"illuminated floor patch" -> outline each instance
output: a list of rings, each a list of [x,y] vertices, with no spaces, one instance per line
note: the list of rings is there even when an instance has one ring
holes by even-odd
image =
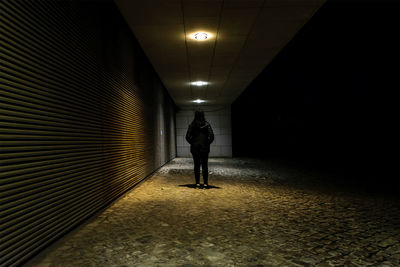
[[[35,266],[259,266],[400,266],[400,204],[393,199],[348,192],[328,183],[316,185],[322,178],[314,174],[261,161],[246,159],[210,159],[210,182],[212,189],[193,189],[192,159],[175,159],[150,178],[115,203],[96,218],[66,237],[28,265]]]

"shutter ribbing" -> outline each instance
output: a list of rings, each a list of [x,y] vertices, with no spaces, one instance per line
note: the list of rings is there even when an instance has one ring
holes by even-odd
[[[161,103],[154,103],[155,81],[161,84],[112,2],[40,1],[0,1],[0,8],[0,143],[0,265],[18,265],[95,213],[103,208],[159,167],[156,158],[159,152],[154,149],[155,138],[160,138],[158,129],[155,124],[158,114],[152,109]],[[174,128],[173,103],[165,94],[163,103],[167,103],[165,114],[169,127]],[[168,150],[167,161],[175,156],[175,144],[170,143]],[[134,54],[135,58],[124,58],[124,54]]]

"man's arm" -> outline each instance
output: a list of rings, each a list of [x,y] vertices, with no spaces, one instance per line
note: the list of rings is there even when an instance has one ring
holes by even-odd
[[[188,129],[185,137],[187,142],[190,144],[191,144],[192,138],[192,129],[191,124]]]
[[[213,131],[210,124],[209,126],[208,124],[208,138],[210,145],[214,140],[214,136]]]

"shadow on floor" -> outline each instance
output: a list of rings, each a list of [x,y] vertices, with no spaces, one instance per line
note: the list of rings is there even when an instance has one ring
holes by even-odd
[[[194,189],[196,188],[196,184],[182,184],[184,185],[179,185],[177,186],[183,187],[194,188]],[[207,189],[221,189],[221,187],[210,185],[209,184]],[[204,189],[203,184],[199,187],[202,189]]]

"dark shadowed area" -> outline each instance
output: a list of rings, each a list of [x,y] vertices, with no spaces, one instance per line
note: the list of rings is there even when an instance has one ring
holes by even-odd
[[[394,111],[394,93],[398,85],[397,77],[400,45],[396,35],[400,24],[398,16],[400,4],[393,1],[328,1],[272,62],[252,83],[232,105],[233,156],[249,156],[283,160],[309,168],[323,169],[337,173],[343,173],[342,177],[363,184],[368,184],[372,190],[398,191],[398,184],[393,171],[392,153],[394,149],[396,118]]]

